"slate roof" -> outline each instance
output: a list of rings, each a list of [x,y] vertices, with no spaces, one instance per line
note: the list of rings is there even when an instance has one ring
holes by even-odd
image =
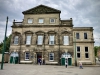
[[[24,14],[43,14],[56,13],[61,13],[61,11],[47,6],[43,5],[38,5],[40,6],[37,6],[28,10],[21,12]]]

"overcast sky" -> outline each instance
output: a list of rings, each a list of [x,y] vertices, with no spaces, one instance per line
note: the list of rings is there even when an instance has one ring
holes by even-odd
[[[100,0],[0,0],[0,42],[2,42],[4,38],[5,29],[6,23],[6,18],[8,15],[9,19],[8,23],[7,36],[9,36],[10,35],[12,30],[11,27],[12,23],[14,19],[17,21],[22,21],[23,17],[23,16],[22,12],[28,9],[32,8],[41,4],[61,10],[61,16],[60,14],[61,19],[68,19],[73,18],[73,21],[74,27],[93,27],[94,29],[94,33],[95,45],[100,45]]]

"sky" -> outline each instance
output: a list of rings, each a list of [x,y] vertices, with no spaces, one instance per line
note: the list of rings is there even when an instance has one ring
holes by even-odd
[[[2,42],[4,38],[6,23],[6,19],[7,15],[9,18],[8,20],[7,35],[8,37],[11,34],[12,30],[11,26],[12,26],[13,21],[15,18],[15,21],[20,22],[21,22],[24,17],[25,16],[21,13],[24,11],[37,6],[43,4],[41,5],[45,5],[56,9],[61,10],[60,18],[63,20],[69,19],[72,18],[73,20],[74,27],[93,27],[94,31],[92,32],[95,34],[93,34],[95,42],[94,45],[96,46],[100,46],[100,0],[0,0],[0,42]]]

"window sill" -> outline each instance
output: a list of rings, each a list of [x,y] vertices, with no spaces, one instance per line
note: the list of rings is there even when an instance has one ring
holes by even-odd
[[[16,45],[20,45],[18,44],[13,44]]]
[[[25,61],[29,61],[29,59],[25,59]]]
[[[30,46],[32,44],[26,44],[26,46]]]
[[[40,45],[36,45],[38,46],[42,46],[42,44]]]
[[[55,60],[50,60],[48,61],[53,62]]]
[[[50,45],[49,43],[49,46],[54,46],[56,44]]]

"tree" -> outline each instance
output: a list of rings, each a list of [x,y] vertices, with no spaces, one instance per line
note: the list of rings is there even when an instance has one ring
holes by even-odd
[[[5,40],[6,44],[5,52],[9,52],[10,43],[11,39],[11,35],[10,34],[7,38],[6,36],[6,42]],[[0,43],[0,53],[2,53],[3,45],[4,41]]]
[[[97,56],[97,52],[100,48],[100,46],[95,46],[94,49],[95,56]]]

